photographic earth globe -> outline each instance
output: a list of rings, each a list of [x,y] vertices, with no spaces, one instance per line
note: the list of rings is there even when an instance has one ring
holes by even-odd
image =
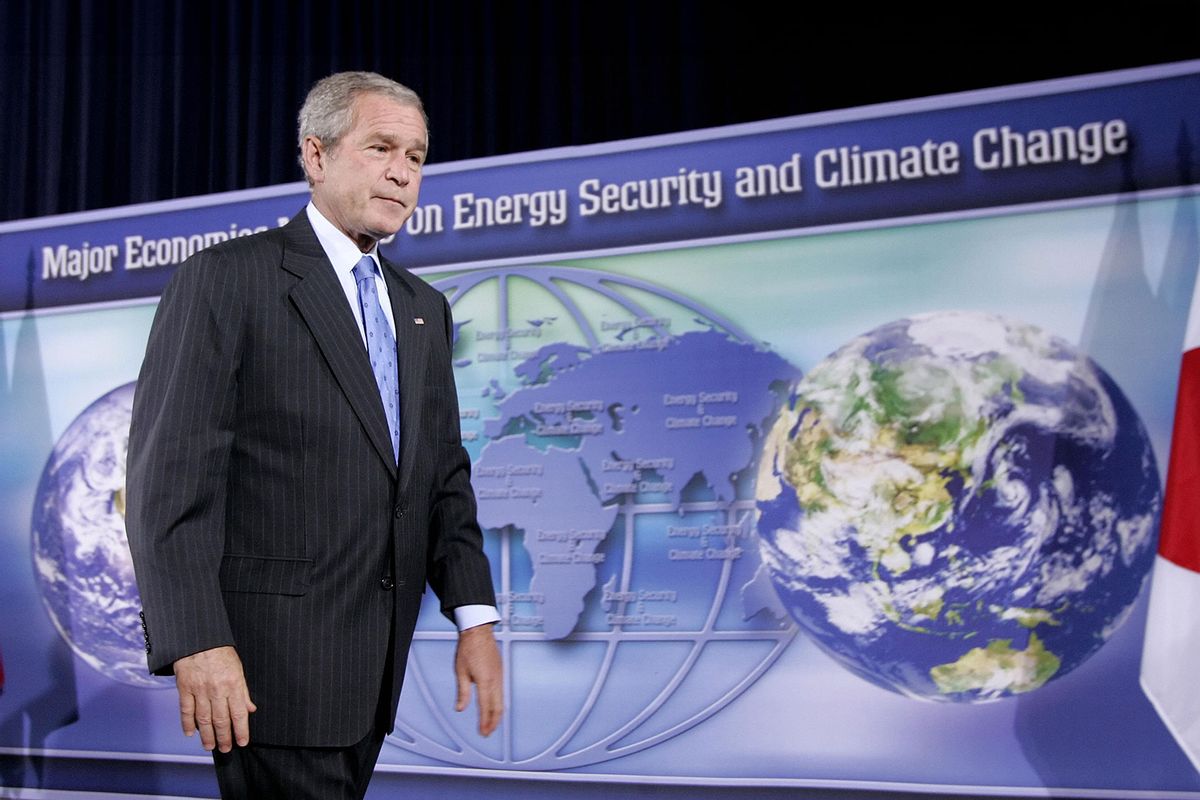
[[[1161,502],[1161,485],[1151,444],[1135,410],[1106,372],[1074,346],[1031,325],[984,313],[947,311],[891,321],[849,342],[805,375],[768,435],[757,484],[761,549],[781,598],[803,630],[840,663],[869,681],[912,698],[980,703],[1032,691],[1072,671],[1102,646],[1127,617],[1151,567]]]
[[[124,495],[126,452],[135,383],[128,383],[104,394],[80,413],[57,441],[43,471],[36,493],[32,521],[33,568],[45,608],[60,634],[80,659],[112,680],[139,687],[170,687],[174,681],[148,675],[138,614],[141,609],[124,524]]]

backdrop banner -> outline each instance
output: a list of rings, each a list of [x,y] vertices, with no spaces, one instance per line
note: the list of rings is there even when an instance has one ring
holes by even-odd
[[[1197,191],[1200,61],[644,139],[427,167],[420,208],[382,251],[443,291],[452,305],[462,428],[498,594],[507,717],[491,739],[478,737],[472,712],[453,713],[453,629],[428,602],[418,624],[397,726],[381,753],[375,792],[434,779],[459,795],[528,796],[528,785],[569,781],[578,796],[604,796],[614,782],[675,785],[733,796],[748,787],[813,787],[829,798],[879,790],[1007,796],[1200,797],[1200,776],[1138,685],[1181,352],[1200,256]],[[126,444],[132,397],[158,295],[175,268],[200,248],[283,224],[308,201],[303,183],[0,225],[0,539],[7,554],[0,566],[0,787],[211,794],[206,754],[180,734],[173,682],[148,676],[123,518]]]

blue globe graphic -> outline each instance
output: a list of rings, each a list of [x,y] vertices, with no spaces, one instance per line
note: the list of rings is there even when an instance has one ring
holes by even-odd
[[[573,267],[545,265],[465,271],[431,281],[448,296],[455,316],[455,365],[464,443],[473,458],[473,478],[502,619],[496,631],[505,665],[505,721],[493,737],[479,738],[472,715],[447,713],[453,697],[451,665],[456,634],[431,603],[426,603],[414,638],[396,732],[388,741],[415,754],[460,766],[531,770],[578,767],[638,752],[682,733],[716,713],[753,684],[780,655],[797,632],[777,598],[755,544],[753,484],[763,436],[800,373],[730,321],[682,296],[632,277]]]
[[[33,569],[45,607],[55,627],[79,658],[112,680],[139,687],[170,687],[174,681],[148,675],[138,614],[141,608],[124,526],[124,494],[126,451],[135,383],[128,383],[101,396],[79,415],[59,438],[46,464],[36,491],[32,522]]]
[[[1033,326],[986,313],[945,311],[892,321],[849,342],[805,375],[768,435],[757,484],[761,550],[781,598],[799,625],[834,659],[870,682],[916,699],[984,703],[1032,691],[1071,672],[1098,650],[1127,618],[1152,565],[1161,501],[1160,480],[1148,435],[1128,400],[1106,372],[1077,348]]]

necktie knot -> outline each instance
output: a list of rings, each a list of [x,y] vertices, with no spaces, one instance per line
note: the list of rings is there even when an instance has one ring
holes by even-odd
[[[358,284],[365,280],[374,278],[377,270],[374,260],[369,256],[363,256],[353,269],[353,273]]]

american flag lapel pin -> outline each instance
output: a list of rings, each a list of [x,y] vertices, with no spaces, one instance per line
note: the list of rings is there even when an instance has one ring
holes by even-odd
[[[419,325],[423,325],[424,321],[422,317],[414,317],[413,320],[414,324]]]

